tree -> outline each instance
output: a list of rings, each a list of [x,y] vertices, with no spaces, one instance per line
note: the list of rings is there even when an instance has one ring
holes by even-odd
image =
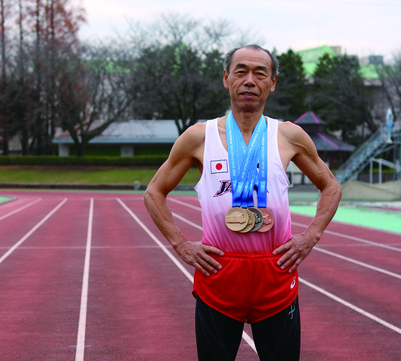
[[[218,114],[224,114],[229,106],[229,97],[221,81],[223,65],[222,54],[216,50],[209,52],[194,49],[183,43],[179,43],[156,48],[143,49],[143,53],[136,61],[137,66],[134,72],[134,95],[133,110],[135,114],[146,118],[169,119],[174,119],[180,134],[200,119],[207,119]]]
[[[306,78],[302,60],[300,56],[289,49],[287,52],[277,56],[279,63],[279,74],[275,92],[269,95],[265,108],[265,113],[272,117],[282,119],[294,121],[307,110],[305,105],[307,93],[305,83],[306,85]]]
[[[356,57],[344,55],[332,57],[326,54],[320,58],[313,76],[312,99],[312,107],[327,123],[327,128],[332,131],[341,130],[342,138],[345,141],[353,142],[356,137],[357,126],[366,125],[373,133],[377,128],[373,121],[372,112],[372,103],[370,94],[364,85],[364,81],[360,73],[359,61]]]
[[[111,123],[123,120],[131,100],[126,93],[128,86],[132,81],[132,77],[125,68],[118,65],[118,54],[102,44],[98,44],[84,47],[78,57],[68,58],[57,64],[57,68],[60,75],[58,83],[56,87],[59,111],[58,115],[61,127],[68,131],[75,144],[78,156],[85,156],[85,150],[89,141],[103,132]]]
[[[401,53],[397,53],[399,54],[394,55],[392,64],[381,64],[376,66],[376,70],[379,76],[387,101],[388,101],[393,114],[393,122],[397,121],[397,116],[401,110]]]
[[[207,119],[218,114],[224,114],[229,107],[229,95],[222,85],[223,57],[221,49],[233,40],[231,29],[225,21],[207,24],[197,20],[184,18],[174,14],[160,18],[158,22],[147,26],[143,24],[131,24],[132,64],[131,69],[134,79],[132,86],[131,93],[133,99],[132,112],[134,118],[141,118],[174,119],[180,134],[201,119]]]
[[[77,31],[84,20],[84,12],[82,8],[73,6],[71,0],[19,0],[10,3],[10,11],[6,12],[9,26],[5,42],[8,46],[5,52],[7,58],[2,64],[7,75],[7,86],[11,91],[2,91],[2,99],[7,99],[7,105],[3,102],[1,108],[7,119],[2,121],[3,135],[9,133],[14,129],[19,133],[22,145],[23,154],[52,154],[52,142],[58,117],[57,102],[54,91],[58,75],[54,66],[56,59],[68,56],[74,53],[78,44]],[[8,141],[4,141],[2,147],[8,147]],[[5,4],[8,0],[4,0],[0,5]]]

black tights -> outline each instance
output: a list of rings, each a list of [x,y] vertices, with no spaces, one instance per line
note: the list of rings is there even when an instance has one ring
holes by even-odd
[[[198,356],[199,361],[234,361],[240,345],[243,331],[244,323],[233,319],[215,310],[206,304],[198,297],[197,299],[195,319]],[[256,323],[251,324],[253,337],[260,361],[298,361],[300,354],[300,321],[298,301],[298,297],[288,308],[273,316]]]

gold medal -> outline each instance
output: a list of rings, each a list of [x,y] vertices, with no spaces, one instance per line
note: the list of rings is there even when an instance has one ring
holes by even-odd
[[[255,223],[252,229],[250,230],[253,232],[258,230],[263,224],[263,215],[261,211],[258,208],[254,207],[249,207],[248,210],[250,210],[252,212],[255,219]]]
[[[261,227],[256,231],[261,232],[266,232],[272,228],[274,224],[274,218],[273,214],[269,209],[265,208],[259,208],[263,216],[263,223]]]
[[[226,213],[225,218],[225,222],[228,228],[233,231],[240,231],[247,227],[249,219],[249,213],[244,209],[240,207],[233,207]]]
[[[243,230],[239,231],[241,233],[245,233],[250,232],[253,228],[255,224],[255,219],[254,215],[252,211],[248,209],[246,209],[246,213],[247,212],[249,217],[247,225]]]

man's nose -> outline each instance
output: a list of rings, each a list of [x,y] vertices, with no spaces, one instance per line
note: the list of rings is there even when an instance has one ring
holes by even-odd
[[[245,85],[249,86],[253,86],[255,85],[255,81],[254,76],[251,72],[249,73],[248,73],[245,79]]]

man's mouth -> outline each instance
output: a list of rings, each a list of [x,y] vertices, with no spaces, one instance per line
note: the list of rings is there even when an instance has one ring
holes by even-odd
[[[247,97],[253,97],[258,95],[252,92],[242,92],[241,95]]]

